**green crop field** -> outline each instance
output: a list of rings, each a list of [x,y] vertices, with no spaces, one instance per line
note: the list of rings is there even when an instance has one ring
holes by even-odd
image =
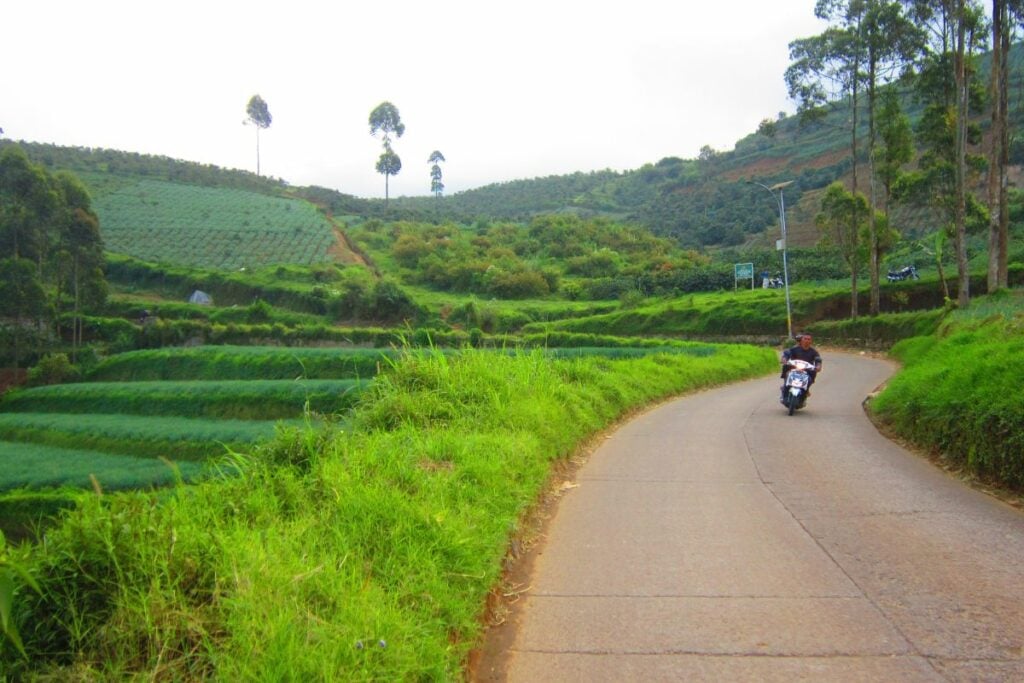
[[[202,462],[177,462],[173,467],[166,462],[150,458],[141,458],[95,451],[55,447],[32,443],[0,441],[0,491],[22,488],[38,489],[65,486],[87,488],[92,485],[90,475],[94,476],[104,490],[122,489],[164,485],[174,482],[179,474],[183,480],[189,481],[199,476],[203,468]]]
[[[303,349],[219,346],[138,351],[110,357],[95,368],[90,379],[109,380],[43,386],[9,392],[0,401],[0,492],[26,487],[34,490],[57,486],[88,487],[94,474],[103,488],[145,488],[174,482],[174,467],[186,481],[200,476],[203,462],[231,451],[247,452],[281,428],[295,428],[306,423],[305,413],[331,415],[347,411],[377,371],[395,352],[376,349]],[[10,520],[0,511],[0,524],[17,531],[24,504]]]
[[[302,415],[305,406],[318,413],[335,413],[345,410],[352,405],[365,382],[357,380],[264,380],[242,381],[227,380],[204,382],[99,382],[46,386],[10,393],[0,403],[0,412],[45,412],[91,414],[95,413],[174,416],[228,419],[268,420],[293,418]]]
[[[338,379],[368,378],[377,374],[378,366],[397,356],[397,351],[386,349],[295,348],[263,346],[254,347],[225,345],[221,346],[175,347],[134,351],[115,355],[106,359],[90,372],[88,380],[95,381],[196,380],[213,380],[296,379],[301,378]]]
[[[309,264],[330,261],[328,250],[336,243],[332,226],[312,204],[304,201],[273,197],[243,190],[207,188],[154,180],[126,181],[102,189],[95,195],[94,206],[100,218],[102,236],[108,250],[147,260],[219,269],[251,268],[277,263]]]
[[[163,457],[173,460],[202,460],[225,452],[226,447],[241,448],[248,446],[260,439],[272,436],[277,423],[273,421],[229,420],[214,420],[173,417],[97,414],[38,413],[0,413],[0,440],[37,443],[50,446],[93,450],[140,457]],[[0,472],[0,487],[5,476]]]

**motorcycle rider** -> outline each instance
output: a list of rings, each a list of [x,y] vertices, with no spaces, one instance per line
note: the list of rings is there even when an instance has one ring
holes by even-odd
[[[796,335],[797,344],[783,351],[782,356],[782,369],[781,376],[784,381],[791,368],[787,363],[791,360],[802,360],[813,364],[813,369],[808,370],[809,382],[807,396],[810,396],[810,387],[814,382],[817,374],[822,368],[822,359],[819,353],[811,344],[812,336],[806,333]],[[780,401],[785,402],[785,381],[782,382]]]

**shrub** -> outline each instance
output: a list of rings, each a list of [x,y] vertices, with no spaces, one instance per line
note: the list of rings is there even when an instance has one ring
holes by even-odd
[[[69,360],[66,354],[62,353],[45,355],[36,366],[28,371],[28,385],[34,386],[58,384],[70,381],[75,381],[81,378],[81,373]]]

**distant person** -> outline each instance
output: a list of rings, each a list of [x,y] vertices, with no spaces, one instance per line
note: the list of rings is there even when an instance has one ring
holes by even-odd
[[[818,351],[811,345],[812,335],[804,333],[797,335],[795,345],[783,351],[782,358],[782,369],[781,376],[784,381],[790,369],[787,361],[794,360],[802,360],[813,364],[813,370],[808,370],[810,381],[806,395],[810,396],[810,387],[815,381],[817,373],[822,370],[822,358]],[[785,382],[783,382],[782,393],[782,399],[785,395]]]

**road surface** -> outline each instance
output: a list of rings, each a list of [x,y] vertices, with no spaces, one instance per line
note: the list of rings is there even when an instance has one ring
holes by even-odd
[[[879,435],[864,415],[861,402],[895,370],[888,362],[850,354],[829,353],[806,410],[789,417],[778,402],[778,378],[758,379],[674,400],[636,417],[608,437],[580,469],[527,563],[527,586],[505,624],[492,629],[473,677],[479,681],[541,682],[546,681],[1024,681],[1024,513],[969,487]]]

